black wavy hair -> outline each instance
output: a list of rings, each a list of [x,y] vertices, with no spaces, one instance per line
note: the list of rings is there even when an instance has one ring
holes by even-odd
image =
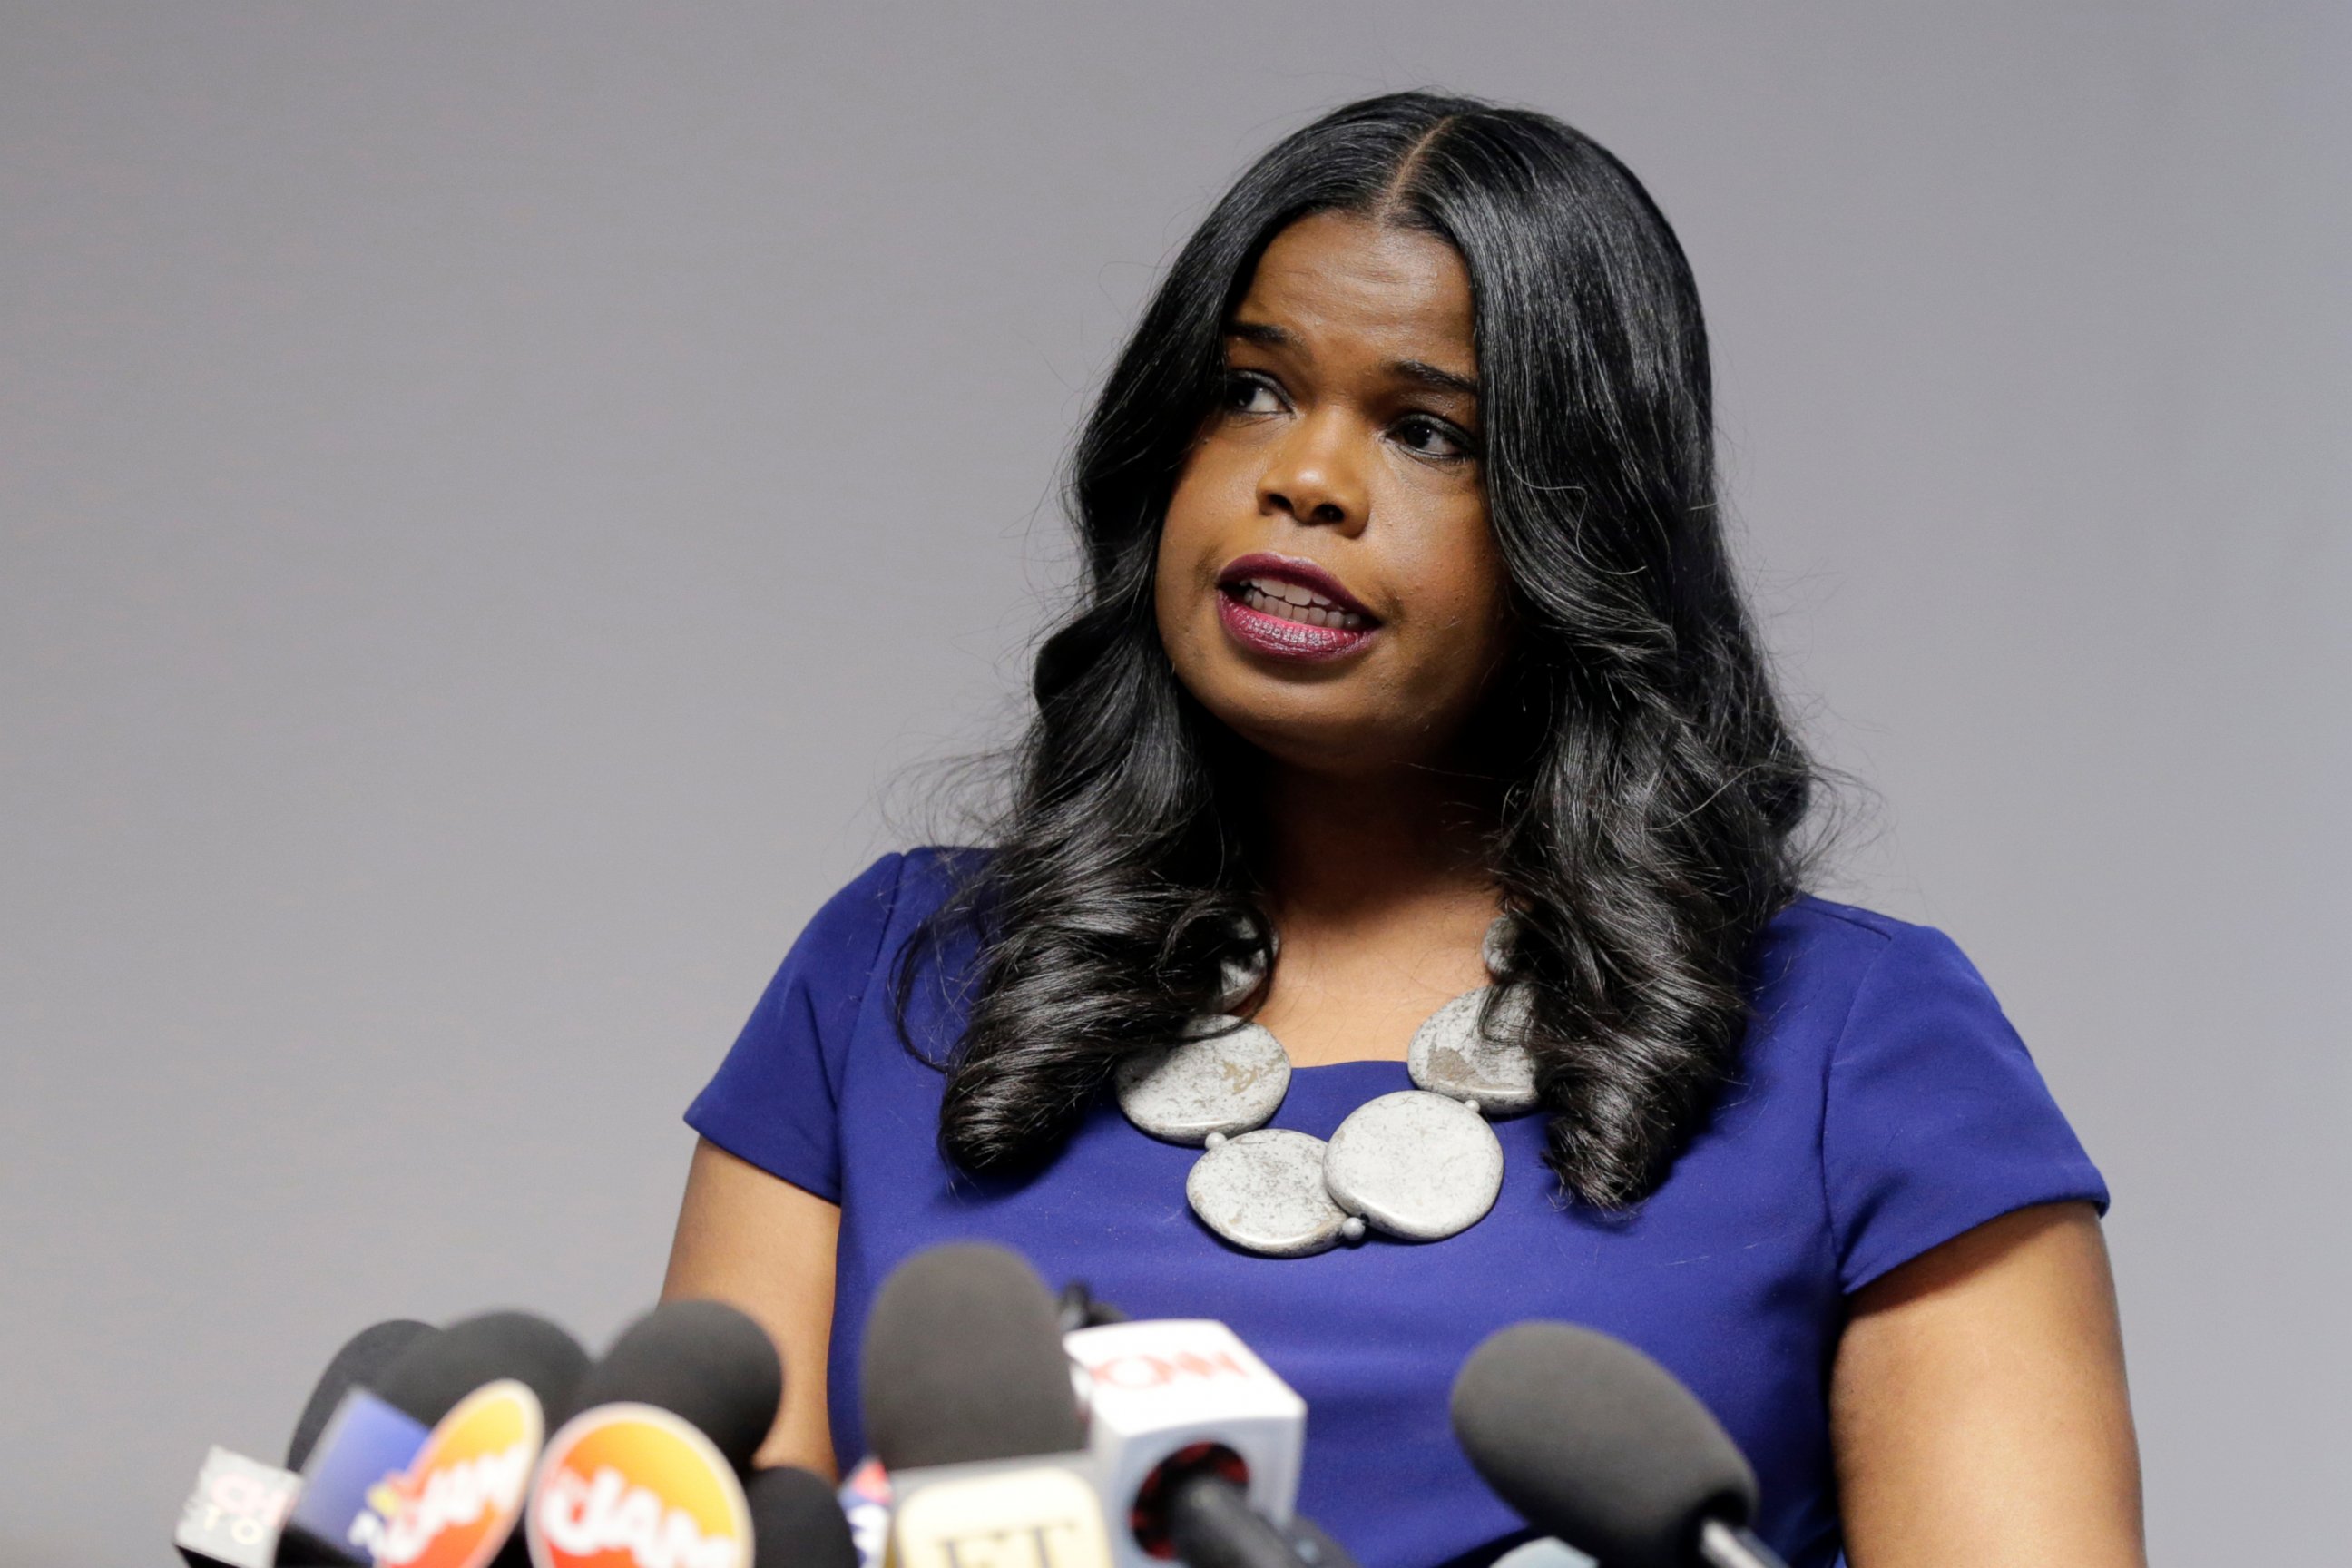
[[[1183,247],[1111,372],[1076,447],[1066,496],[1086,552],[1083,601],[1038,648],[1034,710],[990,846],[902,953],[895,987],[902,1036],[917,968],[960,931],[973,937],[967,1032],[946,1059],[941,1150],[967,1173],[1022,1173],[1051,1157],[1127,1055],[1168,1042],[1189,1016],[1214,1010],[1222,959],[1272,954],[1252,844],[1254,752],[1202,709],[1178,681],[1155,628],[1153,584],[1160,530],[1174,483],[1224,377],[1223,330],[1270,238],[1303,215],[1337,210],[1440,236],[1465,258],[1473,291],[1487,504],[1511,587],[1512,652],[1489,701],[1502,726],[1490,868],[1516,926],[1504,978],[1525,984],[1551,1168],[1577,1200],[1621,1210],[1654,1191],[1736,1069],[1756,936],[1799,889],[1806,860],[1798,838],[1818,774],[1784,718],[1733,573],[1717,508],[1709,361],[1696,288],[1673,230],[1630,170],[1591,139],[1548,115],[1458,97],[1404,91],[1349,103],[1282,140],[1243,174]]]

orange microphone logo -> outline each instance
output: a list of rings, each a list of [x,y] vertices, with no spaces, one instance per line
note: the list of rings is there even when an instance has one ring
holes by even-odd
[[[730,1464],[698,1428],[669,1412],[647,1405],[621,1403],[593,1408],[567,1423],[550,1442],[533,1487],[524,1526],[534,1568],[751,1568],[752,1529],[743,1491]]]
[[[543,1415],[535,1394],[520,1381],[503,1380],[485,1385],[457,1404],[435,1427],[404,1474],[388,1479],[369,1491],[370,1511],[354,1526],[353,1542],[368,1548],[378,1568],[485,1568],[516,1525],[544,1433]]]

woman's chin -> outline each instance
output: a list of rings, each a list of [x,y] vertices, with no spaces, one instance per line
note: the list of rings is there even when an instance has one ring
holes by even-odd
[[[1429,731],[1408,716],[1339,710],[1337,704],[1304,704],[1294,701],[1278,704],[1205,704],[1228,728],[1276,765],[1303,773],[1328,778],[1367,778],[1401,768],[1425,765],[1435,760],[1428,755]]]

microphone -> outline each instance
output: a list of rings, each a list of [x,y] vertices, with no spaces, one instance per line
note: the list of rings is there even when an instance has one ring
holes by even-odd
[[[225,1568],[273,1568],[273,1564],[356,1560],[306,1537],[299,1512],[318,1489],[307,1468],[319,1440],[344,1402],[418,1336],[433,1332],[425,1324],[397,1319],[366,1327],[340,1348],[318,1380],[294,1427],[284,1469],[215,1447],[208,1453],[174,1532],[174,1544],[191,1564],[218,1564]],[[425,1428],[416,1426],[414,1437],[421,1440]],[[394,1463],[405,1464],[405,1452]]]
[[[290,1470],[302,1471],[319,1439],[345,1395],[354,1387],[372,1386],[398,1356],[436,1331],[424,1322],[405,1319],[381,1321],[360,1331],[338,1351],[322,1373],[295,1425],[289,1445],[286,1466]]]
[[[1064,1342],[1087,1392],[1089,1441],[1108,1513],[1129,1527],[1112,1531],[1119,1568],[1150,1568],[1171,1554],[1195,1568],[1355,1568],[1349,1555],[1317,1525],[1294,1511],[1303,1458],[1306,1403],[1223,1323],[1202,1320],[1130,1321],[1115,1310],[1097,1304],[1090,1325],[1066,1334]]]
[[[861,1357],[862,1409],[869,1445],[887,1471],[1069,1452],[1083,1447],[1084,1436],[1054,1300],[1027,1263],[1007,1249],[985,1244],[956,1243],[930,1247],[905,1260],[886,1279],[870,1310]]]
[[[543,1447],[549,1409],[562,1410],[586,1368],[586,1353],[567,1332],[541,1318],[510,1311],[488,1313],[451,1324],[435,1336],[415,1341],[386,1367],[378,1391],[386,1405],[430,1426],[429,1435],[405,1468],[368,1489],[366,1508],[349,1522],[341,1538],[364,1550],[378,1568],[485,1568],[495,1560],[518,1563],[522,1547],[517,1530],[528,1483]]]
[[[354,1520],[368,1510],[370,1489],[406,1469],[429,1436],[429,1426],[385,1402],[371,1389],[398,1358],[438,1331],[418,1321],[395,1320],[370,1326],[346,1342],[331,1362],[298,1420],[289,1446],[288,1465],[301,1471],[301,1490],[278,1549],[278,1568],[304,1568],[365,1562],[365,1553],[348,1535]]]
[[[784,1384],[781,1361],[766,1331],[741,1312],[715,1300],[666,1302],[637,1319],[579,1381],[572,1401],[576,1413],[548,1440],[526,1511],[525,1539],[534,1568],[613,1568],[620,1556],[637,1568],[751,1568],[756,1524],[737,1469],[749,1461],[774,1421]],[[793,1528],[788,1516],[775,1529]]]
[[[1108,1513],[1129,1526],[1113,1534],[1118,1568],[1151,1568],[1171,1551],[1195,1568],[1244,1568],[1258,1564],[1297,1568],[1298,1560],[1282,1530],[1292,1522],[1304,1446],[1306,1404],[1224,1324],[1204,1320],[1112,1321],[1066,1333],[1063,1342],[1087,1390],[1089,1445]]]
[[[376,1391],[390,1404],[428,1426],[436,1425],[485,1385],[501,1380],[521,1383],[545,1412],[562,1409],[588,1367],[588,1355],[574,1338],[553,1323],[528,1312],[490,1311],[453,1322],[432,1337],[414,1341],[386,1365]]]
[[[773,1426],[783,1394],[784,1371],[778,1352],[766,1331],[740,1310],[717,1300],[684,1300],[661,1304],[634,1321],[578,1382],[571,1405],[577,1412],[610,1403],[631,1402],[655,1405],[684,1419],[703,1432],[736,1470],[744,1470]]]
[[[1664,1368],[1633,1346],[1596,1331],[1559,1322],[1526,1321],[1499,1331],[1479,1344],[1456,1377],[1451,1397],[1452,1426],[1470,1462],[1495,1492],[1531,1523],[1614,1568],[1785,1568],[1773,1551],[1747,1529],[1759,1501],[1755,1474],[1727,1432],[1694,1394]]]
[[[1110,1549],[1053,1297],[1024,1260],[999,1247],[965,1243],[933,1247],[907,1259],[885,1280],[870,1312],[861,1357],[863,1412],[872,1450],[888,1472],[894,1502],[887,1556],[896,1568],[961,1568],[984,1560],[1003,1568],[1110,1568]]]
[[[366,1563],[365,1531],[356,1521],[376,1512],[373,1497],[378,1489],[406,1472],[431,1436],[431,1429],[363,1387],[352,1386],[338,1403],[302,1468],[300,1495],[290,1516],[276,1558],[279,1568],[322,1568]]]
[[[273,1568],[284,1526],[300,1493],[301,1477],[215,1446],[208,1451],[174,1531],[173,1543],[191,1568]]]
[[[753,1568],[856,1568],[860,1559],[846,1518],[833,1489],[816,1475],[795,1467],[782,1465],[753,1471],[744,1485],[754,1544]]]

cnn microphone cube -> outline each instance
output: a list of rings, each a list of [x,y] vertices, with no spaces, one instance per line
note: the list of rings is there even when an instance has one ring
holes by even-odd
[[[272,1568],[284,1523],[300,1494],[302,1478],[215,1446],[210,1448],[174,1533],[174,1543],[192,1568]]]
[[[1064,1342],[1087,1391],[1090,1442],[1120,1568],[1166,1568],[1143,1552],[1129,1531],[1118,1527],[1148,1478],[1170,1458],[1195,1445],[1217,1445],[1233,1451],[1247,1468],[1246,1497],[1258,1512],[1279,1526],[1290,1522],[1297,1498],[1305,1432],[1306,1403],[1226,1326],[1212,1320],[1131,1321],[1076,1330]]]

